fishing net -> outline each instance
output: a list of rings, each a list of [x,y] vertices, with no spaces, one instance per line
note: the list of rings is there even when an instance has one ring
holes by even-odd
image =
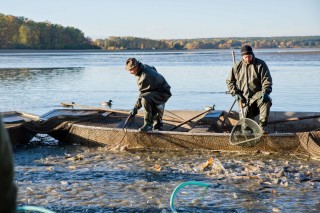
[[[256,145],[260,140],[261,135],[262,137],[263,132],[260,126],[253,120],[247,118],[243,118],[239,120],[239,121],[233,128],[230,135],[229,142],[233,145],[238,145],[246,147],[251,147]]]

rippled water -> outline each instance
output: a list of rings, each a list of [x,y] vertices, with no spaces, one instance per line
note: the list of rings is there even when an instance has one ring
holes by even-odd
[[[86,105],[97,106],[103,101],[113,100],[113,108],[120,109],[131,109],[137,98],[137,88],[135,80],[124,68],[124,63],[128,57],[135,57],[143,62],[156,67],[165,77],[171,86],[173,95],[166,105],[166,109],[190,109],[201,110],[208,106],[215,104],[217,109],[229,109],[233,100],[231,96],[225,94],[226,88],[225,80],[231,68],[232,59],[230,50],[213,50],[211,51],[177,52],[117,52],[113,53],[97,52],[54,52],[0,53],[0,86],[1,100],[0,111],[18,110],[38,114],[43,114],[59,106],[61,101],[74,102]],[[279,111],[319,111],[320,89],[320,49],[302,50],[272,50],[256,50],[256,56],[266,61],[271,71],[274,83],[272,96],[273,102],[272,110]],[[239,54],[236,54],[236,60],[240,58]]]
[[[185,187],[176,198],[176,208],[181,212],[314,212],[320,209],[320,177],[319,162],[305,158],[300,159],[296,156],[283,156],[268,154],[236,154],[213,152],[193,152],[189,151],[169,152],[138,151],[134,152],[114,152],[101,149],[94,149],[78,146],[49,146],[38,145],[25,148],[21,147],[15,150],[15,179],[19,188],[18,197],[18,205],[36,205],[46,207],[57,212],[170,212],[169,203],[171,194],[176,186],[185,181],[199,181],[211,184],[207,189],[195,186]],[[135,79],[124,70],[124,62],[129,57],[136,57],[143,62],[155,66],[166,78],[172,87],[173,96],[166,105],[167,109],[191,109],[200,110],[207,106],[215,104],[217,109],[228,109],[234,99],[224,93],[226,89],[225,80],[232,63],[230,50],[214,50],[209,51],[175,52],[16,52],[0,52],[0,90],[1,98],[0,111],[24,111],[40,115],[59,107],[61,101],[74,102],[85,105],[98,106],[101,101],[113,100],[115,109],[130,109],[136,101],[137,95]],[[273,103],[272,110],[283,111],[319,111],[320,89],[320,49],[286,50],[256,50],[256,56],[266,61],[269,66],[274,80]],[[203,166],[210,157],[214,157],[214,166],[203,170]],[[159,165],[162,169],[155,170],[155,164]]]
[[[193,186],[184,187],[177,195],[175,205],[176,209],[181,212],[287,212],[291,211],[308,212],[315,212],[319,207],[320,173],[318,162],[305,159],[299,159],[293,156],[286,157],[267,154],[248,154],[244,155],[213,152],[193,152],[189,151],[171,152],[113,152],[82,147],[55,147],[45,148],[38,147],[30,149],[20,149],[16,151],[16,176],[19,189],[19,203],[30,204],[46,207],[59,212],[170,212],[169,203],[171,194],[176,186],[185,181],[199,181],[208,183],[212,186],[208,188]],[[203,170],[203,166],[211,156],[214,160],[213,167]],[[155,163],[160,166],[160,171],[154,168]]]

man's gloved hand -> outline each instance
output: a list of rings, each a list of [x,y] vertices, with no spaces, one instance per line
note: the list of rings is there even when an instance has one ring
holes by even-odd
[[[239,90],[236,88],[233,89],[228,92],[233,96],[240,94],[240,90]]]
[[[268,93],[263,93],[263,95],[261,97],[263,103],[265,103],[271,100],[271,99]]]
[[[133,117],[137,114],[138,110],[137,108],[134,108],[129,112],[132,117]]]

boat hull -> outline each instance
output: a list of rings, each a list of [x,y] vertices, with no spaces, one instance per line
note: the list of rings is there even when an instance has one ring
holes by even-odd
[[[125,113],[119,112],[106,112],[99,110],[58,109],[54,110],[40,117],[39,122],[25,122],[17,126],[7,127],[15,145],[25,143],[38,133],[43,134],[47,134],[56,139],[60,142],[68,144],[79,144],[89,146],[101,146],[111,150],[139,150],[143,149],[160,150],[180,150],[184,149],[255,153],[258,152],[271,152],[308,155],[314,157],[320,157],[320,131],[318,131],[320,124],[320,117],[319,113],[309,112],[271,112],[269,126],[271,129],[271,133],[263,135],[255,146],[249,146],[245,143],[240,145],[232,145],[229,141],[231,127],[236,124],[238,120],[238,115],[235,111],[229,114],[222,131],[216,128],[224,117],[226,112],[213,110],[204,115],[202,111],[171,111],[170,114],[176,116],[170,118],[168,114],[165,114],[164,131],[153,131],[144,133],[137,130],[143,123],[143,116],[137,116],[129,121],[127,127],[123,128],[124,124],[129,116]],[[184,122],[191,118],[190,122]],[[180,126],[181,123],[185,124]]]
[[[23,126],[24,123],[32,121],[36,121],[40,118],[38,116],[33,114],[21,112],[13,111],[9,111],[11,112],[2,112],[0,113],[2,117],[4,124],[4,125],[8,132],[11,143],[14,146],[25,144],[29,143],[32,138],[36,135],[36,133],[26,130]]]
[[[118,148],[123,149],[148,149],[179,150],[183,149],[202,150],[227,151],[242,152],[278,152],[293,153],[300,147],[299,153],[308,154],[307,150],[300,146],[300,140],[297,134],[291,133],[283,133],[271,134],[262,136],[259,143],[255,147],[235,146],[230,144],[229,141],[230,134],[226,133],[198,133],[180,132],[156,131],[145,133],[138,132],[137,130],[116,128],[97,127],[78,124],[74,124],[71,128],[65,140],[69,143],[80,143],[89,146],[104,146],[110,149]]]

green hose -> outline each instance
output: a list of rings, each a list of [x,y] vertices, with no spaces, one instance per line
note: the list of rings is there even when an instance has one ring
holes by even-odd
[[[45,213],[56,213],[54,212],[41,207],[31,206],[20,206],[22,207],[18,207],[17,210],[18,211],[35,211]]]
[[[176,194],[180,191],[179,190],[186,186],[190,185],[194,185],[204,187],[209,187],[210,185],[211,184],[201,182],[193,181],[190,181],[182,183],[175,188],[171,196],[170,203],[170,205],[172,212],[177,213],[174,206],[174,202]],[[31,206],[22,206],[17,208],[17,211],[36,211],[44,213],[54,213],[54,212],[41,207]]]
[[[170,205],[172,212],[177,213],[176,209],[175,211],[174,203],[175,197],[179,190],[184,187],[188,185],[194,185],[204,187],[209,187],[210,185],[211,184],[195,181],[190,181],[182,183],[175,188],[171,196],[170,203]]]

